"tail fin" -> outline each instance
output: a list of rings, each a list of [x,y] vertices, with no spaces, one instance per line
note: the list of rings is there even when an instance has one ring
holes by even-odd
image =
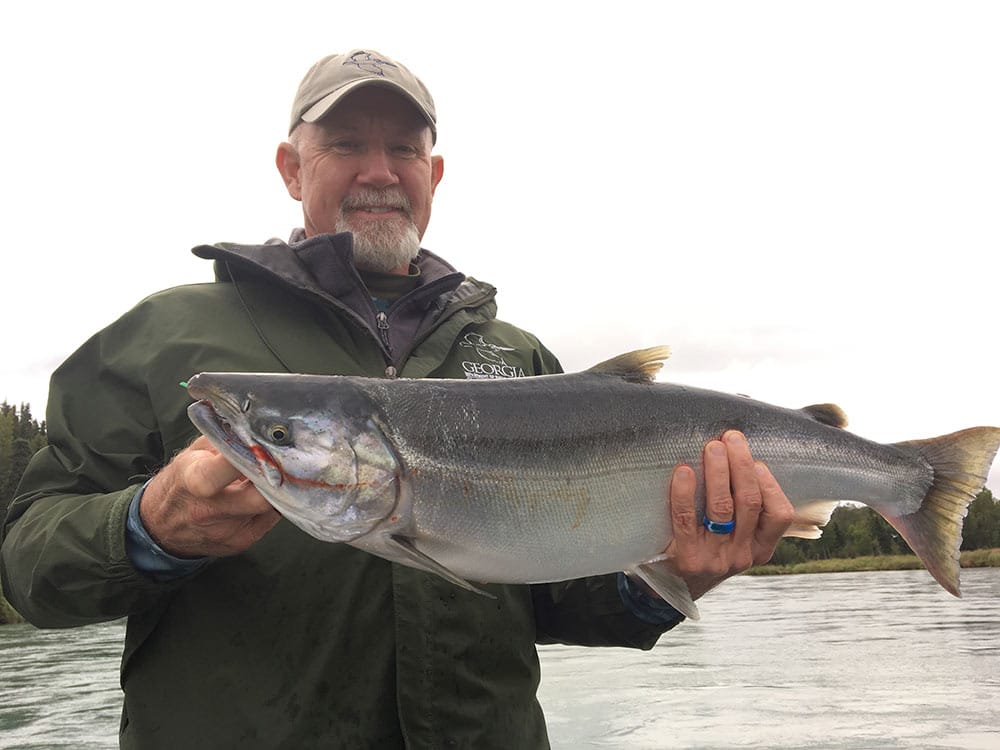
[[[933,468],[934,476],[932,485],[918,510],[906,516],[886,516],[886,520],[898,531],[935,579],[953,595],[960,596],[959,575],[963,522],[971,502],[983,487],[1000,442],[1000,428],[976,427],[935,438],[902,442],[896,445],[915,448]]]

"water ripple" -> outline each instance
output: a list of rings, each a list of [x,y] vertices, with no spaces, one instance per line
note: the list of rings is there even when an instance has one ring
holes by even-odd
[[[1000,569],[963,570],[963,599],[948,596],[923,570],[734,579],[699,602],[703,620],[682,625],[666,635],[651,653],[564,647],[553,661],[548,648],[542,650],[543,680],[540,696],[549,718],[553,748],[568,750],[585,747],[642,748],[842,748],[846,749],[895,748],[994,750],[1000,743]]]

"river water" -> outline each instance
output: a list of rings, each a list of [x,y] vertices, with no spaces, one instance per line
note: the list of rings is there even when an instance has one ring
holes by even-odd
[[[946,595],[924,570],[733,579],[701,600],[702,621],[685,623],[663,637],[651,653],[553,646],[542,649],[543,683],[540,694],[548,719],[553,747],[562,750],[589,748],[655,749],[660,748],[827,748],[867,750],[895,748],[993,750],[1000,748],[1000,568],[963,570],[963,600]],[[28,626],[0,626],[0,749],[42,748],[115,749],[120,699],[116,677],[124,626],[114,623],[65,631],[40,631]]]

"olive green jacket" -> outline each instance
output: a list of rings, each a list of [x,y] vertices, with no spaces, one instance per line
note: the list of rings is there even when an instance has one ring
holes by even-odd
[[[149,297],[88,341],[59,368],[52,378],[47,423],[50,445],[34,456],[4,523],[0,561],[3,591],[18,610],[38,627],[68,627],[128,617],[120,681],[125,693],[120,742],[124,748],[519,748],[547,748],[546,726],[535,696],[539,675],[536,641],[650,648],[668,626],[644,624],[624,609],[613,576],[542,586],[487,585],[496,601],[467,592],[437,577],[366,554],[349,546],[319,542],[284,520],[245,553],[212,561],[195,574],[161,583],[134,568],[125,549],[125,521],[130,501],[146,479],[197,435],[185,412],[190,400],[180,383],[198,371],[280,371],[381,376],[392,366],[404,377],[462,377],[496,373],[496,344],[509,374],[557,372],[558,362],[533,336],[495,318],[494,288],[472,279],[452,278],[447,292],[429,302],[408,351],[388,353],[376,325],[315,284],[288,244],[255,247],[219,246],[195,249],[198,254],[216,259],[217,282],[173,288]],[[344,288],[353,294],[359,282],[351,267]],[[327,243],[337,252],[337,235],[311,240]],[[280,260],[278,271],[268,268],[270,256]]]

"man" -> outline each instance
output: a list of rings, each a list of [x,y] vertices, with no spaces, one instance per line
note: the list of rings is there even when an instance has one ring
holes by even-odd
[[[389,563],[345,545],[319,543],[282,519],[251,485],[197,434],[185,415],[189,400],[178,382],[201,370],[286,371],[395,377],[462,377],[489,346],[501,347],[511,375],[558,372],[557,360],[531,335],[495,318],[494,290],[419,247],[444,162],[431,152],[437,131],[430,93],[405,67],[372,50],[325,57],[308,72],[294,99],[289,141],[279,146],[276,163],[290,195],[302,203],[304,224],[289,244],[201,246],[194,253],[215,260],[217,282],[169,289],[145,300],[83,345],[53,374],[48,413],[49,446],[34,457],[4,524],[1,552],[4,591],[24,617],[42,627],[65,627],[128,616],[121,680],[125,695],[120,740],[125,748],[547,747],[546,729],[535,695],[538,679],[536,641],[649,648],[682,617],[619,575],[538,586],[488,586],[496,601],[468,593],[430,574]],[[723,579],[769,557],[791,518],[790,506],[766,468],[754,462],[739,432],[707,445],[704,460],[709,518],[726,526],[710,531],[694,523],[695,474],[689,466],[675,469],[669,489],[675,537],[666,552],[696,598]]]

